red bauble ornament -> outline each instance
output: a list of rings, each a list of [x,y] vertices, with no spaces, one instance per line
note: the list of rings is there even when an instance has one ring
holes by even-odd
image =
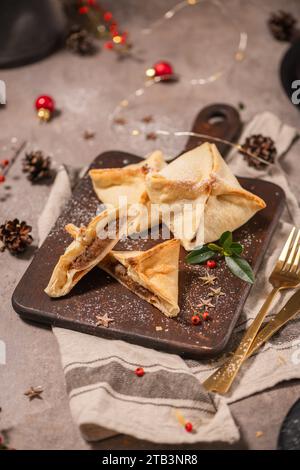
[[[41,109],[42,108],[48,109],[51,113],[52,112],[54,111],[55,103],[52,97],[47,95],[40,95],[36,100],[35,105],[37,110]]]
[[[155,72],[155,76],[160,77],[168,76],[172,76],[174,73],[173,68],[171,64],[167,62],[161,61],[162,62],[158,62],[152,66]]]
[[[35,106],[37,110],[38,117],[43,121],[49,121],[51,118],[51,116],[55,109],[55,103],[54,99],[50,96],[46,95],[41,95],[36,99]]]
[[[145,372],[143,368],[142,367],[138,367],[135,371],[135,373],[138,377],[142,377],[143,376]]]
[[[211,269],[216,267],[217,265],[216,261],[212,260],[208,260],[206,264],[208,268],[209,268]]]
[[[0,164],[2,167],[5,167],[9,165],[9,160],[7,159],[5,159],[1,161]]]
[[[191,432],[193,431],[193,427],[192,423],[188,422],[186,422],[185,427],[185,428],[187,432]]]
[[[5,176],[1,174],[0,175],[0,183],[6,182],[5,181]]]

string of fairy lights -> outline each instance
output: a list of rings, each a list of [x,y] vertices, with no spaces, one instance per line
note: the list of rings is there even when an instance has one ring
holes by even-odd
[[[235,49],[232,54],[232,59],[223,67],[206,77],[195,77],[191,78],[180,76],[180,82],[189,86],[202,86],[216,81],[229,71],[234,65],[243,61],[245,57],[248,40],[247,32],[240,30],[233,17],[229,15],[228,11],[224,8],[224,4],[218,0],[182,0],[171,9],[167,11],[159,18],[149,26],[141,31],[144,36],[155,34],[156,29],[163,26],[172,20],[177,15],[185,9],[199,7],[205,2],[209,1],[216,6],[222,15],[227,18],[238,35],[238,42]],[[120,124],[124,127],[126,127],[127,120],[120,117],[136,104],[136,100],[145,95],[150,88],[159,84],[159,83],[179,79],[176,75],[171,72],[169,76],[163,75],[157,75],[154,68],[152,67],[145,71],[146,78],[143,84],[119,102],[109,117],[111,127],[115,130]],[[172,131],[164,129],[155,129],[155,136],[179,137],[177,136],[197,137],[215,142],[225,144],[247,155],[251,158],[254,158],[265,164],[270,164],[256,155],[244,150],[240,145],[218,138],[203,134],[186,131]],[[136,137],[146,133],[145,129],[141,127],[133,128],[128,129],[127,136]]]

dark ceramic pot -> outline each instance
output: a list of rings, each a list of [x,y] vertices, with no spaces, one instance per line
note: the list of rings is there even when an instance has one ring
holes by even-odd
[[[0,17],[0,68],[17,66],[36,61],[52,52],[60,44],[64,31],[64,19],[61,5],[58,0],[1,0],[0,4],[1,8]]]

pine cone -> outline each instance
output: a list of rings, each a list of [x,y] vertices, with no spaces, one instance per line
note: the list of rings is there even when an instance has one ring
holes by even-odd
[[[295,26],[297,22],[293,15],[287,12],[281,10],[275,13],[272,13],[268,21],[270,31],[275,38],[280,41],[290,41],[294,34],[295,30]]]
[[[271,138],[264,136],[260,134],[256,134],[247,138],[242,146],[243,150],[250,152],[250,153],[259,157],[269,163],[274,163],[277,152],[274,142]],[[243,154],[245,160],[247,161],[248,165],[254,167],[258,169],[265,169],[266,165],[258,160],[247,155]]]
[[[0,249],[2,252],[6,248],[13,254],[21,253],[32,243],[33,239],[29,234],[32,230],[31,226],[28,226],[25,221],[19,222],[19,219],[15,219],[11,221],[7,221],[2,225],[0,227],[0,242],[2,242],[2,246]]]
[[[76,25],[71,28],[71,29],[66,39],[66,47],[72,52],[81,55],[91,55],[95,53],[96,49],[92,39],[88,32],[84,29],[82,29]]]
[[[51,171],[50,169],[51,165],[51,161],[50,157],[44,157],[43,151],[34,151],[26,154],[23,160],[23,172],[28,173],[27,177],[30,181],[34,182],[43,179],[51,177]]]

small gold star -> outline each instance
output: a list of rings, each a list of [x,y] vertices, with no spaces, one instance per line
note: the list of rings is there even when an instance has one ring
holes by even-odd
[[[153,122],[153,117],[151,115],[147,115],[145,116],[140,120],[144,123],[147,124]]]
[[[83,138],[86,140],[93,139],[95,136],[95,132],[89,130],[85,130],[83,134]]]
[[[213,297],[217,297],[226,295],[225,293],[221,291],[221,287],[219,287],[215,289],[210,287],[211,292],[208,295],[208,296]]]
[[[211,303],[211,299],[204,299],[200,298],[200,304],[198,304],[198,306],[199,308],[204,307],[208,307],[213,308],[216,306]]]
[[[97,315],[96,318],[97,319],[96,326],[105,326],[103,327],[107,328],[109,327],[109,323],[114,322],[114,319],[108,317],[107,313],[104,314],[106,315],[101,316]]]
[[[156,140],[157,138],[157,134],[155,132],[151,132],[147,134],[146,135],[146,140]]]
[[[114,123],[118,125],[124,125],[126,124],[126,120],[125,119],[121,117],[118,117],[114,119]]]
[[[42,399],[41,395],[43,392],[43,390],[41,386],[36,387],[32,387],[32,385],[24,394],[26,397],[27,395],[30,401],[35,398],[37,398]]]
[[[203,281],[203,286],[206,285],[214,285],[217,278],[217,277],[210,274],[206,270],[206,275],[199,278]]]

